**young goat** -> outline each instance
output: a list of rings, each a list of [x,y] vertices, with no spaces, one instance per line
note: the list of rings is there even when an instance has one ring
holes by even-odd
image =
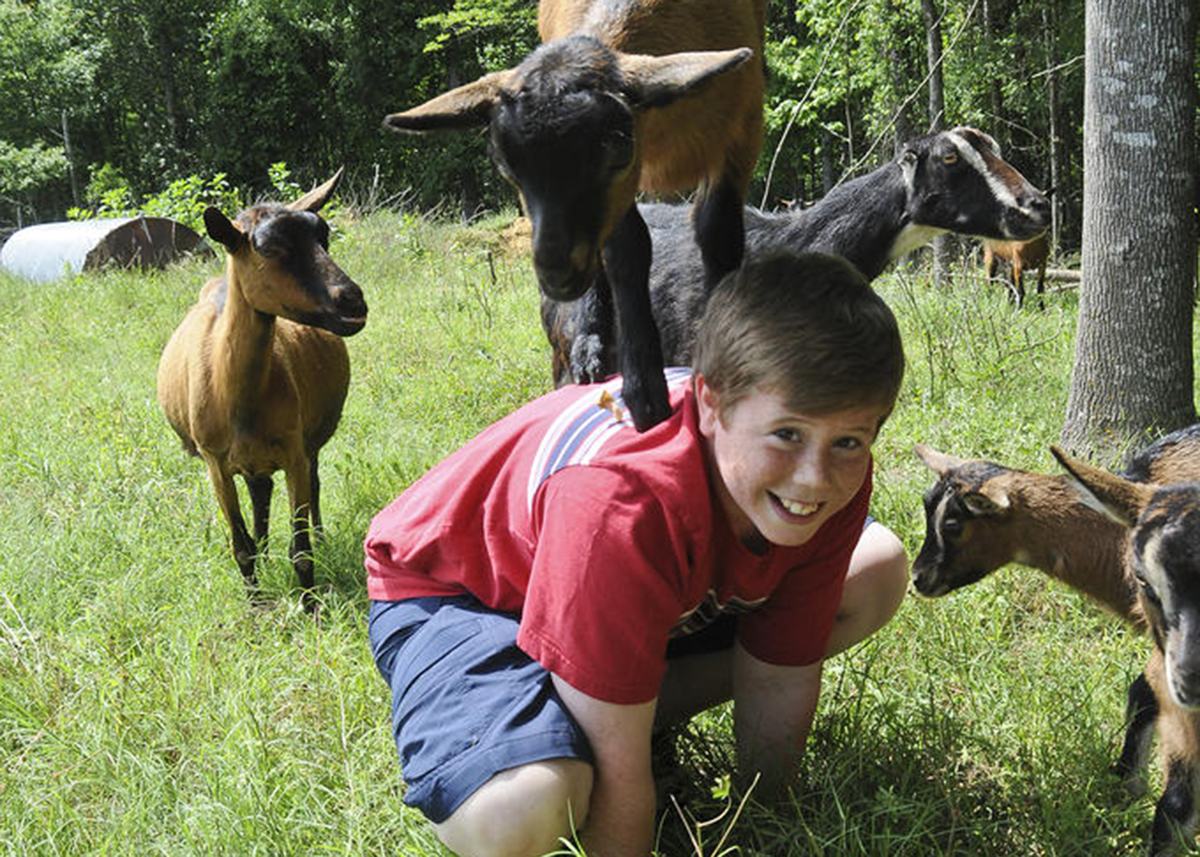
[[[1018,308],[1022,307],[1025,295],[1023,283],[1023,272],[1027,269],[1037,270],[1037,289],[1039,309],[1045,309],[1043,297],[1046,270],[1049,254],[1049,244],[1047,235],[1043,234],[1029,241],[1005,241],[983,240],[984,254],[983,265],[988,281],[994,280],[999,261],[1007,262],[1011,270],[1008,282]]]
[[[947,231],[1000,238],[1024,239],[1039,235],[1049,224],[1049,200],[1002,158],[993,138],[973,128],[961,127],[911,140],[893,162],[843,184],[809,208],[776,213],[745,209],[746,256],[756,258],[782,249],[826,252],[849,259],[871,280],[878,276],[890,261],[926,243],[938,233]],[[655,251],[650,274],[651,299],[667,365],[688,365],[695,329],[707,303],[708,290],[684,206],[656,204],[638,206],[649,227]],[[556,383],[599,380],[617,370],[609,311],[600,292],[568,305],[542,301],[543,324],[553,347],[553,366]]]
[[[912,570],[915,589],[924,596],[938,597],[979,580],[1011,561],[1037,568],[1099,602],[1139,630],[1145,629],[1145,618],[1137,603],[1136,583],[1123,569],[1124,528],[1105,515],[1084,504],[1067,477],[1024,472],[981,460],[962,460],[918,445],[915,452],[940,478],[925,496],[927,535]],[[1145,788],[1140,775],[1147,758],[1155,722],[1161,715],[1153,685],[1161,665],[1156,655],[1128,690],[1128,729],[1116,770],[1133,794]],[[1200,478],[1200,424],[1165,437],[1135,456],[1126,469],[1126,477],[1139,483]]]
[[[1134,481],[1085,464],[1054,448],[1054,455],[1079,484],[1089,501],[1119,523],[1125,533],[1124,571],[1137,588],[1137,606],[1155,642],[1155,651],[1144,673],[1158,707],[1157,722],[1166,787],[1155,809],[1150,854],[1156,856],[1176,853],[1181,842],[1192,842],[1197,826],[1197,788],[1200,783],[1200,482],[1190,481],[1164,485]]]
[[[260,205],[247,209],[233,222],[212,206],[203,214],[208,235],[229,251],[225,275],[209,281],[166,346],[159,365],[157,384],[160,406],[188,452],[203,458],[220,507],[231,530],[234,557],[248,585],[255,585],[255,557],[266,538],[274,471],[285,471],[292,521],[291,557],[306,598],[314,583],[309,528],[320,529],[318,452],[337,428],[348,385],[349,361],[343,338],[363,329],[368,311],[360,288],[329,258],[327,225],[316,213],[331,195],[341,176],[341,169],[332,179],[288,206]],[[234,480],[235,473],[246,481],[253,506],[254,539],[247,533]]]
[[[652,240],[634,202],[637,190],[667,192],[698,188],[689,231],[699,248],[704,283],[709,287],[740,264],[743,252],[742,203],[762,138],[764,0],[540,0],[538,22],[542,45],[514,69],[491,74],[405,112],[389,115],[384,122],[392,130],[414,132],[488,124],[492,155],[502,175],[516,186],[532,225],[533,262],[543,295],[551,301],[574,301],[587,292],[602,292],[605,307],[614,307],[620,337],[624,395],[636,427],[643,430],[669,415],[662,355],[647,292]]]

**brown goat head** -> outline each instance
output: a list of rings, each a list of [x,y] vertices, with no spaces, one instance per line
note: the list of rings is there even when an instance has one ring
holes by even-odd
[[[939,481],[925,494],[926,537],[911,571],[915,590],[925,597],[938,597],[979,580],[1018,557],[1006,548],[1013,540],[999,536],[1008,525],[1012,501],[1005,478],[1012,470],[988,461],[963,459],[941,453],[923,445],[918,445],[913,449],[919,459],[938,475]]]
[[[215,207],[206,208],[204,220],[208,236],[223,245],[239,268],[239,283],[247,300],[260,312],[328,330],[342,336],[352,336],[365,326],[367,309],[361,288],[333,261],[328,252],[329,226],[316,213],[330,198],[342,175],[341,168],[331,179],[288,205],[255,205],[244,211],[232,221]]]
[[[1164,659],[1166,684],[1173,702],[1186,710],[1200,710],[1200,483],[1189,482],[1165,486],[1135,482],[1073,458],[1056,446],[1051,449],[1057,460],[1068,472],[1086,501],[1127,528],[1126,570],[1137,582],[1139,603]]]
[[[543,294],[555,300],[575,300],[591,286],[602,248],[634,201],[640,182],[639,122],[647,111],[664,107],[704,87],[710,80],[745,63],[753,53],[749,48],[644,56],[610,50],[593,37],[578,35],[552,41],[536,49],[515,69],[490,74],[412,109],[385,117],[384,126],[396,131],[417,132],[488,125],[492,157],[502,175],[516,187],[533,228],[533,261]]]

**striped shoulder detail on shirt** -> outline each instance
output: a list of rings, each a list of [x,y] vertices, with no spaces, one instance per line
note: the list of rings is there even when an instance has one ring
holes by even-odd
[[[532,510],[534,496],[542,483],[553,474],[568,466],[589,463],[611,437],[623,429],[633,429],[621,394],[623,380],[618,377],[598,386],[591,387],[567,405],[552,423],[540,443],[532,463],[527,489],[527,507]],[[670,394],[688,382],[692,371],[686,367],[669,367],[664,372]]]

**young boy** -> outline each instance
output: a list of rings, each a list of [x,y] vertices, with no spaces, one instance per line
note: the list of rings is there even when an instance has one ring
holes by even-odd
[[[896,612],[906,587],[906,560],[897,538],[877,523],[864,526],[871,489],[871,447],[896,398],[904,368],[896,319],[850,264],[832,257],[806,253],[749,263],[716,288],[697,336],[693,370],[668,370],[673,415],[640,435],[622,412],[619,378],[602,385],[565,387],[535,401],[495,424],[421,478],[375,518],[365,542],[372,652],[393,693],[393,725],[407,787],[405,802],[423,810],[447,846],[464,857],[531,857],[559,848],[559,838],[578,828],[589,857],[646,857],[653,845],[656,794],[649,761],[653,729],[733,698],[739,775],[762,777],[755,797],[768,797],[788,786],[803,750],[818,698],[822,659],[867,637]]]

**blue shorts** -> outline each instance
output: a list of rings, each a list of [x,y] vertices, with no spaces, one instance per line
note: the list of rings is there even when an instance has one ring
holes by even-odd
[[[594,759],[587,739],[554,690],[549,672],[516,646],[517,616],[491,611],[470,596],[421,598],[390,602],[372,602],[369,615],[369,639],[378,669],[393,691],[392,724],[406,786],[404,803],[419,809],[434,823],[444,822],[462,802],[497,773],[524,764],[554,758]]]

